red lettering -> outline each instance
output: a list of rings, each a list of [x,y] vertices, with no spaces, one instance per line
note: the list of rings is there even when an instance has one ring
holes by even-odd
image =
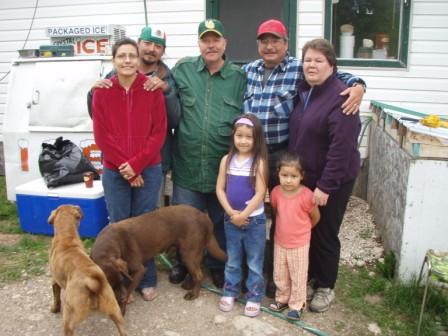
[[[95,45],[94,43],[95,41],[91,39],[87,39],[82,42],[82,48],[84,53],[87,54],[93,54],[95,51]],[[92,45],[93,43],[93,47]]]
[[[108,39],[104,38],[103,39],[99,39],[96,41],[96,45],[97,53],[105,53],[105,49],[107,42],[108,44]]]
[[[76,46],[75,44],[76,51],[76,55],[80,55],[82,53],[81,50],[81,41],[76,41]]]

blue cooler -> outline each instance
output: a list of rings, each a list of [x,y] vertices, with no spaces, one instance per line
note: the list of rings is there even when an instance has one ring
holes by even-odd
[[[44,180],[41,178],[16,187],[16,201],[19,217],[20,225],[23,230],[30,233],[53,235],[53,226],[47,222],[50,213],[60,205],[65,204],[77,205],[81,207],[84,215],[80,223],[79,230],[80,237],[96,237],[103,227],[108,224],[108,215],[104,198],[104,194],[102,184],[100,180],[94,181],[93,188],[86,188],[84,183],[72,184],[50,189],[46,186]]]

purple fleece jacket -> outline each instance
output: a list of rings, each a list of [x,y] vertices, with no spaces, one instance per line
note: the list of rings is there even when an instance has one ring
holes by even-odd
[[[325,193],[330,193],[340,188],[340,186],[355,179],[360,169],[360,155],[356,145],[361,126],[359,114],[346,116],[342,112],[341,106],[346,98],[339,94],[347,88],[333,73],[323,84],[311,88],[306,82],[302,82],[297,89],[301,99],[290,116],[289,127],[289,151],[296,153],[300,156],[305,173],[304,184],[313,191],[316,186]]]

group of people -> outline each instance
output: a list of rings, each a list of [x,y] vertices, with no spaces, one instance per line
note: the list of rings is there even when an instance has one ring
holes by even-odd
[[[230,62],[225,54],[227,42],[223,25],[219,20],[209,19],[200,23],[198,29],[199,56],[182,58],[171,71],[162,61],[166,46],[166,33],[160,28],[144,27],[137,42],[126,38],[116,43],[112,51],[113,72],[95,84],[88,97],[94,128],[95,141],[103,153],[104,171],[102,181],[111,223],[156,209],[164,174],[171,168],[173,183],[172,204],[187,204],[207,212],[214,225],[214,232],[219,244],[229,255],[225,264],[207,255],[205,261],[215,286],[224,289],[218,307],[223,311],[231,311],[243,285],[247,300],[244,312],[246,316],[258,316],[264,295],[275,298],[269,308],[279,312],[289,307],[288,318],[299,319],[308,301],[311,311],[322,312],[327,310],[334,299],[334,288],[337,276],[340,248],[338,233],[360,164],[357,144],[360,122],[357,112],[365,90],[365,83],[359,77],[337,71],[335,53],[330,43],[323,39],[312,40],[303,46],[302,61],[288,55],[288,33],[282,22],[274,19],[263,22],[257,30],[257,43],[260,59],[240,67]],[[145,300],[152,300],[157,296],[154,260],[145,263],[147,271],[139,289]],[[188,274],[179,257],[169,276],[170,282],[179,284]],[[270,197],[272,225],[266,242],[266,217],[264,203],[267,190]],[[267,274],[267,286],[264,280],[263,269]]]

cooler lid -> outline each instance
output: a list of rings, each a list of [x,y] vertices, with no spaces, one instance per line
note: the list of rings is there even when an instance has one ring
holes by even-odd
[[[104,196],[104,193],[101,181],[96,179],[93,184],[93,188],[86,188],[84,182],[74,184],[66,185],[54,188],[48,188],[45,183],[43,177],[38,179],[34,180],[16,187],[16,195],[30,195],[52,197],[76,198],[89,199],[96,199]]]

